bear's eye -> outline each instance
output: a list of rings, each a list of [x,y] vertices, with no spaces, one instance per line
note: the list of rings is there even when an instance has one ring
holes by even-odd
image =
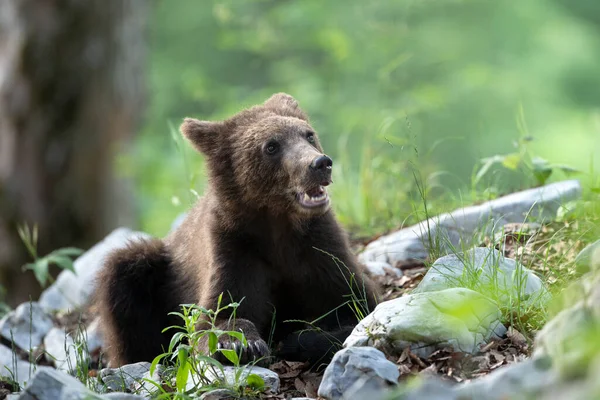
[[[307,141],[312,144],[316,143],[315,142],[315,140],[314,133],[310,132],[307,135]]]
[[[265,147],[265,152],[269,155],[274,155],[279,149],[279,145],[277,142],[273,141],[269,142],[268,142]]]

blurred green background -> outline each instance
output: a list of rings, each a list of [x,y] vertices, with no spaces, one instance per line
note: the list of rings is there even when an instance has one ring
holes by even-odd
[[[559,164],[569,165],[589,174],[600,153],[600,2],[596,0],[470,0],[322,1],[228,0],[158,1],[151,11],[148,77],[149,99],[144,126],[135,139],[134,150],[119,157],[119,173],[136,180],[137,204],[142,229],[159,236],[166,234],[173,219],[187,208],[195,198],[192,189],[201,194],[205,177],[201,158],[180,140],[177,129],[182,118],[222,119],[241,109],[264,101],[274,92],[284,91],[293,95],[310,116],[328,154],[334,159],[333,205],[342,222],[357,234],[379,233],[418,219],[424,193],[433,211],[531,185],[521,174],[495,167],[475,187],[473,178],[482,158],[515,152],[514,141],[526,139],[528,152]],[[557,172],[550,179],[565,179],[564,174]]]

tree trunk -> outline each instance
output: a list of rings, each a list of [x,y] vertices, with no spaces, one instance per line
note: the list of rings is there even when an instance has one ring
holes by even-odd
[[[21,264],[30,260],[17,234],[16,225],[26,222],[39,225],[39,253],[44,255],[56,248],[67,246],[88,247],[116,226],[132,224],[131,185],[114,171],[115,156],[127,146],[138,125],[143,105],[143,69],[145,58],[145,26],[148,4],[146,0],[11,0],[0,2],[0,281],[7,289],[11,305],[37,296],[39,289],[30,275],[20,273]]]

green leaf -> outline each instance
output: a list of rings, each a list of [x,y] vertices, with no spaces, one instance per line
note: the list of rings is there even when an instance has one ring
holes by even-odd
[[[172,337],[169,345],[168,352],[171,353],[177,344],[179,344],[182,338],[185,334],[184,332],[176,332]]]
[[[209,356],[199,355],[197,355],[196,358],[197,361],[202,362],[213,365],[222,371],[223,369],[223,365],[217,360]]]
[[[73,263],[70,257],[61,255],[50,255],[46,257],[49,263],[54,264],[58,266],[62,269],[64,270],[68,270],[76,274],[75,270],[73,266]]]
[[[26,271],[28,269],[33,271],[34,275],[41,286],[44,287],[46,284],[48,276],[48,268],[49,266],[47,258],[42,258],[33,263],[26,264],[25,267]]]
[[[238,331],[227,331],[223,333],[237,339],[245,346],[247,346],[247,341],[243,333]]]
[[[221,349],[219,350],[233,365],[238,366],[239,364],[239,359],[238,355],[234,350],[228,349]]]
[[[185,362],[179,366],[177,370],[176,379],[176,387],[179,392],[184,392],[186,388],[187,382],[189,377],[189,373],[191,368],[191,364],[187,362],[187,357],[185,357]]]
[[[210,354],[214,354],[217,350],[217,346],[218,340],[217,336],[214,332],[210,331],[212,332],[208,332],[208,344],[209,352]]]
[[[149,371],[151,376],[153,375],[156,368],[162,359],[169,355],[169,353],[163,353],[154,358],[151,364]]]
[[[66,247],[54,251],[50,254],[55,254],[65,256],[75,257],[79,256],[85,252],[81,249],[73,247]]]
[[[189,356],[189,352],[187,346],[179,346],[178,349],[177,355],[179,364],[182,365],[184,365],[187,361]]]
[[[502,165],[507,168],[512,170],[516,170],[521,162],[522,159],[521,154],[517,153],[512,153],[502,157]]]
[[[265,386],[265,382],[264,382],[263,378],[256,374],[249,374],[246,380],[246,384],[253,389],[258,390],[263,390]]]

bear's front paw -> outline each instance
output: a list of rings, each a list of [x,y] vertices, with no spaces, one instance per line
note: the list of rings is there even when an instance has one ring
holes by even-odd
[[[269,348],[265,341],[259,338],[257,339],[247,339],[245,346],[238,340],[227,335],[222,335],[219,339],[217,346],[217,351],[213,356],[220,362],[226,364],[231,364],[231,360],[226,357],[221,350],[232,350],[237,354],[240,364],[246,364],[257,361],[259,365],[267,365],[270,354]]]

